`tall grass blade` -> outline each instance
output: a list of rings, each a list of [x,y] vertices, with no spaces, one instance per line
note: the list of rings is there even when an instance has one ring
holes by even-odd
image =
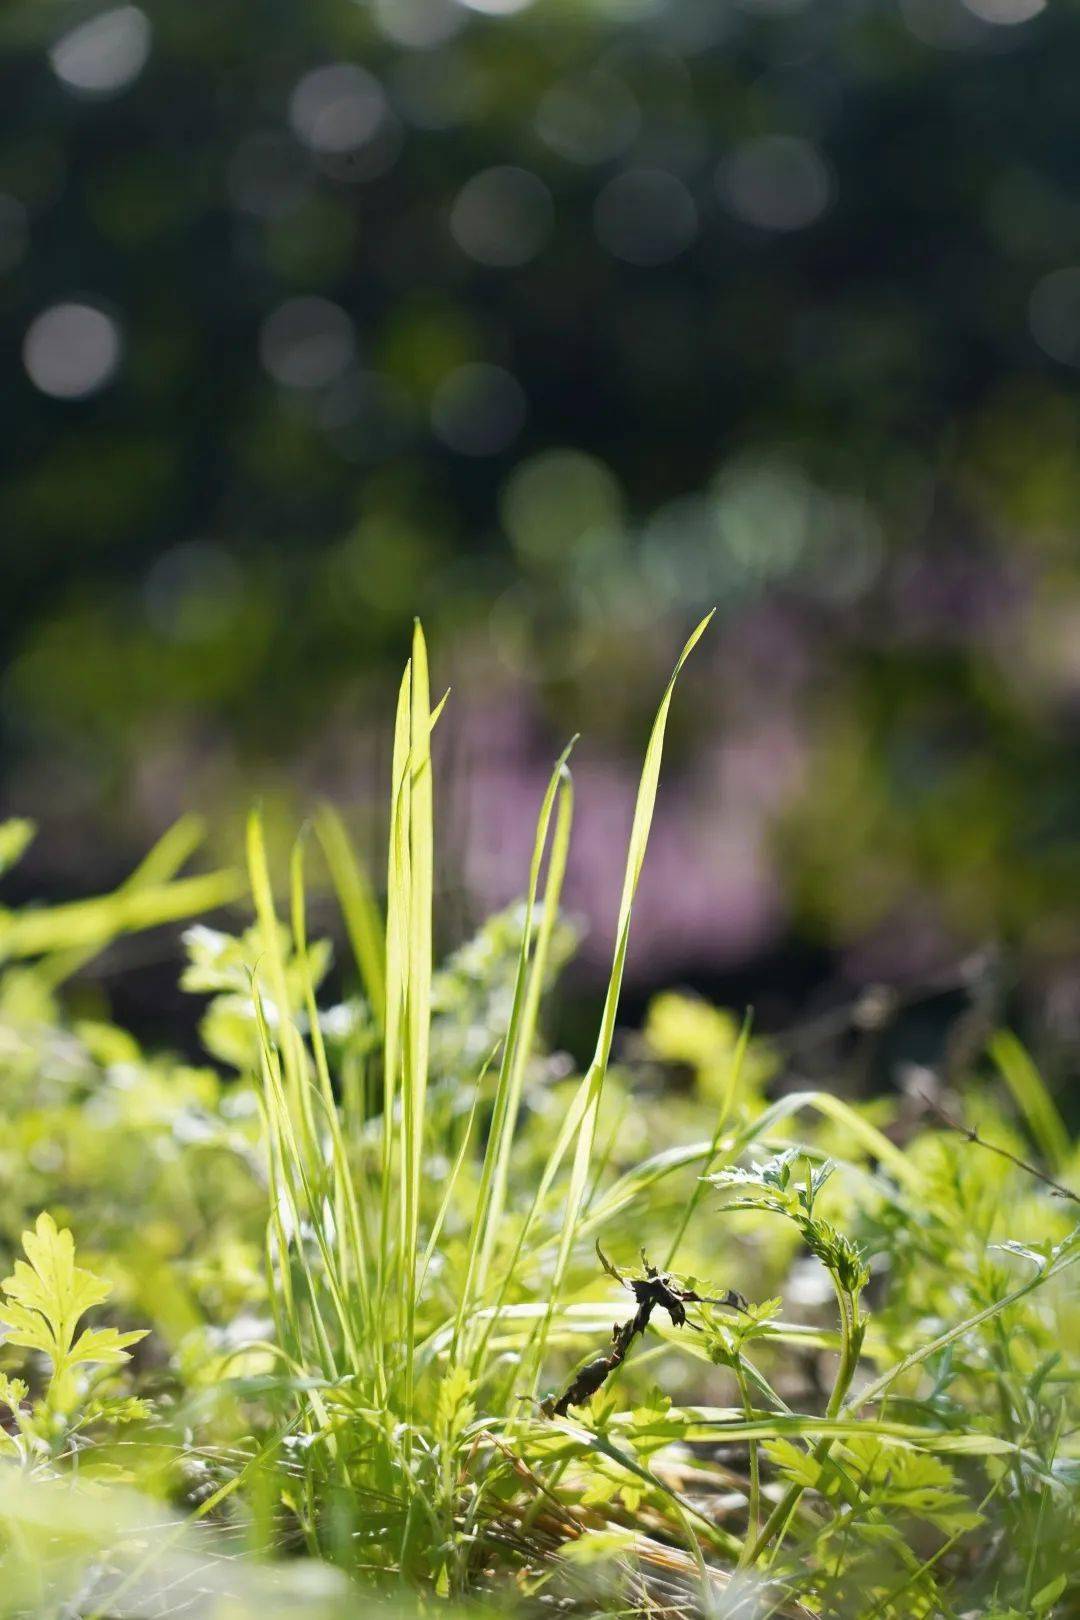
[[[539,1197],[546,1195],[562,1158],[571,1142],[575,1142],[560,1238],[549,1295],[549,1308],[541,1325],[530,1362],[530,1372],[535,1381],[543,1356],[548,1327],[563,1281],[580,1218],[587,1183],[601,1093],[608,1066],[627,953],[633,903],[641,873],[653,817],[668,716],[677,679],[685,663],[712,618],[712,612],[699,623],[684,646],[661,701],[646,750],[632,824],[618,920],[615,949],[594,1056],[580,1086],[543,1175]]]
[[[727,1078],[713,1134],[703,1168],[707,1171],[716,1158],[723,1131],[732,1111],[750,1038],[751,1016],[747,1011],[728,1066]],[[671,1269],[685,1233],[705,1191],[707,1183],[699,1177],[688,1200],[668,1253],[664,1269]]]
[[[566,764],[574,742],[570,743],[557,761],[547,785],[537,823],[509,1023],[504,1040],[490,1132],[483,1163],[457,1315],[454,1342],[456,1352],[476,1294],[483,1295],[495,1243],[505,1207],[506,1181],[525,1070],[532,1044],[551,935],[557,913],[566,862],[572,818],[572,788]],[[543,916],[533,951],[533,921],[541,870],[556,798],[559,806],[549,865]]]
[[[396,1237],[391,1228],[391,1204],[393,1200],[397,1096],[401,1070],[404,1027],[409,898],[409,826],[411,787],[409,778],[411,675],[411,660],[406,663],[398,694],[392,759],[390,825],[387,876],[385,1025],[383,1043],[383,1097],[380,1209],[380,1248],[377,1292],[381,1313],[388,1308],[387,1293],[394,1254],[401,1251],[405,1224],[403,1172],[398,1184],[399,1214]],[[394,1307],[400,1306],[400,1291]]]
[[[1056,1173],[1064,1167],[1070,1156],[1070,1138],[1060,1114],[1029,1054],[1011,1031],[1003,1030],[996,1033],[989,1042],[989,1050],[1019,1109],[1032,1136],[1051,1170]]]
[[[303,1146],[308,1164],[316,1160],[315,1129],[305,1063],[292,1037],[291,1010],[281,931],[270,880],[261,816],[255,808],[249,816],[247,827],[247,850],[250,885],[263,952],[258,971],[268,979],[273,1005],[273,1025],[277,1032],[277,1046],[284,1090],[293,1119],[303,1134]]]
[[[338,812],[331,805],[322,805],[316,815],[315,828],[339,903],[364,990],[379,1029],[384,1026],[386,994],[385,926],[368,876],[355,853]]]
[[[308,958],[304,893],[303,838],[296,841],[291,862],[291,920],[304,1001],[310,1031],[318,1090],[329,1139],[329,1171],[334,1212],[334,1229],[341,1286],[348,1301],[356,1300],[358,1307],[357,1337],[364,1336],[372,1324],[372,1317],[365,1240],[352,1172],[337,1103],[333,1091]],[[362,1370],[357,1362],[352,1371]]]
[[[402,1170],[405,1186],[402,1279],[405,1292],[405,1336],[406,1412],[411,1411],[422,1166],[429,1050],[432,961],[433,853],[433,797],[430,740],[432,723],[426,646],[419,620],[414,627],[410,692],[410,751],[408,769],[411,784],[408,830],[409,854],[408,927],[405,1005],[406,1035],[402,1093]]]

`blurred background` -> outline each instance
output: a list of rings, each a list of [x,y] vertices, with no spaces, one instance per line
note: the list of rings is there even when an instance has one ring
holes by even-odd
[[[428,629],[436,688],[454,687],[438,736],[442,912],[447,940],[523,889],[537,806],[553,756],[574,731],[578,813],[568,899],[587,930],[569,1004],[584,1019],[606,964],[641,748],[675,653],[701,612],[719,609],[680,690],[631,954],[630,1009],[660,983],[685,982],[777,1023],[815,1014],[876,981],[947,1005],[907,1040],[921,1062],[969,1016],[1013,1018],[1057,1080],[1073,1072],[1080,1043],[1080,146],[1075,135],[1080,9],[1064,0],[147,0],[33,0],[0,13],[0,307],[2,313],[0,786],[6,810],[37,818],[42,832],[5,898],[87,894],[115,881],[182,809],[209,815],[218,854],[234,854],[245,807],[257,792],[285,821],[331,795],[379,866],[393,698],[414,613]],[[123,981],[150,1019],[174,966]]]

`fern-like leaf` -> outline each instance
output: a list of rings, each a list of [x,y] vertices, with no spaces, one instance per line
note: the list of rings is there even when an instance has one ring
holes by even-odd
[[[127,1348],[146,1336],[144,1331],[120,1333],[114,1328],[86,1329],[75,1339],[76,1327],[87,1310],[108,1298],[110,1284],[75,1264],[74,1240],[69,1229],[58,1229],[50,1214],[41,1212],[33,1230],[23,1233],[23,1247],[28,1260],[16,1261],[12,1274],[0,1284],[6,1297],[0,1303],[0,1323],[7,1328],[7,1343],[47,1354],[53,1363],[53,1394],[60,1400],[70,1369],[80,1363],[117,1364],[128,1359]]]

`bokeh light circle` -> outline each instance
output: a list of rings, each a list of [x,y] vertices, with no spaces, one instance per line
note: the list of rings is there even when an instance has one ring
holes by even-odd
[[[493,16],[507,16],[519,13],[527,9],[532,4],[534,0],[458,0],[459,4],[472,11]]]
[[[466,21],[465,14],[455,0],[374,0],[373,10],[376,24],[383,36],[396,44],[412,49],[429,50],[445,43],[459,33]]]
[[[374,76],[353,64],[339,63],[315,69],[304,75],[295,86],[289,101],[289,120],[299,139],[314,152],[333,156],[354,152],[368,143],[378,132],[388,114],[388,104],[382,87]]]
[[[30,379],[41,392],[58,399],[73,400],[85,398],[97,392],[108,383],[117,370],[122,355],[122,338],[117,320],[92,304],[72,301],[56,304],[41,312],[31,323],[25,335],[22,352],[24,366]]]
[[[450,230],[461,249],[477,262],[495,268],[513,268],[528,262],[541,250],[551,231],[555,214],[551,194],[542,180],[532,172],[512,165],[498,165],[475,174],[459,191],[450,212]]]
[[[403,117],[417,128],[436,131],[450,130],[466,122],[475,112],[479,79],[471,60],[451,48],[445,51],[415,51],[401,56],[393,71],[392,83],[395,105]]]
[[[1080,367],[1080,265],[1061,269],[1044,276],[1036,285],[1030,297],[1028,314],[1031,332],[1041,349],[1053,359],[1074,367]]]
[[[104,12],[72,28],[58,39],[48,52],[51,68],[65,87],[78,94],[95,97],[107,97],[123,91],[139,76],[148,58],[151,44],[151,25],[145,13],[136,6],[124,5]]]
[[[541,562],[564,556],[587,541],[601,539],[621,531],[624,515],[623,495],[617,478],[601,460],[584,452],[567,448],[546,450],[518,464],[500,491],[499,510],[503,525],[519,553],[526,559]]]
[[[797,137],[770,135],[744,142],[720,162],[717,172],[717,190],[723,204],[739,219],[762,230],[788,232],[807,227],[824,214],[831,201],[833,190],[832,172],[823,156],[811,142]]]
[[[263,322],[259,340],[260,357],[267,372],[278,382],[288,387],[304,389],[321,387],[337,378],[351,363],[355,354],[355,334],[352,320],[340,306],[325,298],[311,296],[290,299],[279,305]]]
[[[148,620],[156,631],[170,640],[183,644],[195,644],[212,640],[228,629],[243,605],[243,575],[233,557],[222,547],[211,542],[197,540],[182,543],[164,552],[150,568],[143,586],[144,604]]]
[[[993,25],[1015,26],[1033,19],[1046,9],[1047,0],[964,0],[967,9],[982,21]]]
[[[685,250],[695,239],[698,229],[698,212],[693,197],[682,181],[664,169],[643,167],[625,171],[608,182],[597,198],[594,209],[594,226],[599,242],[617,258],[638,266],[649,267],[668,262]]]
[[[537,131],[544,143],[566,160],[583,165],[603,163],[617,156],[634,138],[640,128],[641,118],[637,102],[623,81],[611,73],[596,70],[578,77],[559,80],[546,91],[539,104],[535,120]]]
[[[525,395],[517,379],[502,367],[484,363],[469,363],[453,369],[439,384],[432,399],[431,418],[433,432],[450,448],[460,454],[478,457],[496,454],[503,450],[518,436],[526,420],[527,408]]]

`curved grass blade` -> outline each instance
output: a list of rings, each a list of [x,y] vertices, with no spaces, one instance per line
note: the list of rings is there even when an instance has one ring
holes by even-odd
[[[608,1066],[628,947],[632,908],[646,852],[656,799],[668,716],[678,676],[712,618],[712,612],[699,623],[683,647],[656,714],[645,755],[630,835],[613,958],[593,1060],[581,1083],[542,1176],[533,1211],[545,1200],[566,1151],[574,1144],[569,1183],[565,1195],[564,1214],[549,1296],[549,1315],[541,1322],[527,1368],[534,1388],[543,1356],[550,1313],[557,1301],[580,1220],[589,1175],[600,1099]]]

